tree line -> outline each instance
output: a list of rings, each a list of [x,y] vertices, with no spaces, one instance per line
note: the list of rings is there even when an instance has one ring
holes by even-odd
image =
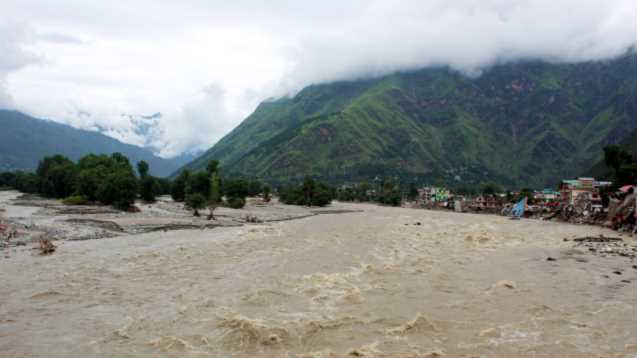
[[[270,201],[272,188],[268,185],[264,184],[257,180],[252,180],[229,178],[224,178],[220,175],[219,166],[219,162],[215,160],[211,160],[208,164],[205,170],[194,172],[186,169],[180,172],[172,184],[171,191],[171,196],[175,202],[184,202],[186,206],[193,210],[195,216],[199,216],[199,210],[207,207],[209,211],[208,219],[214,219],[214,209],[220,206],[224,206],[236,209],[244,208],[246,201],[246,197],[253,196],[262,195],[264,201]]]
[[[407,188],[402,188],[392,179],[384,178],[372,185],[365,182],[351,186],[335,187],[307,177],[300,183],[285,185],[276,189],[257,180],[227,177],[223,177],[219,169],[219,161],[211,160],[203,171],[182,170],[174,180],[151,176],[148,162],[140,161],[134,167],[127,157],[119,153],[109,155],[88,154],[75,162],[62,155],[47,156],[41,160],[35,172],[0,172],[0,187],[11,187],[23,192],[38,194],[45,197],[62,199],[64,203],[71,205],[99,204],[110,205],[122,210],[129,210],[137,199],[147,203],[155,202],[157,196],[170,195],[174,201],[182,203],[198,216],[200,210],[208,208],[208,218],[213,219],[215,209],[222,206],[238,209],[245,206],[247,197],[261,195],[264,201],[268,201],[276,193],[282,203],[291,205],[326,206],[336,199],[343,201],[376,202],[387,205],[399,206],[404,198],[408,199],[416,197],[418,193],[414,183]]]
[[[184,203],[198,215],[201,208],[209,207],[211,219],[215,207],[224,206],[241,209],[245,205],[247,196],[263,195],[265,201],[269,201],[272,191],[270,187],[257,180],[223,178],[220,173],[217,161],[211,161],[205,170],[196,172],[182,171],[174,181],[150,175],[150,165],[144,161],[137,163],[135,169],[126,156],[119,153],[108,155],[89,154],[75,162],[62,155],[47,156],[41,160],[35,172],[0,172],[0,187],[13,188],[25,193],[39,194],[44,197],[62,199],[64,203],[71,205],[97,204],[110,205],[122,210],[129,210],[138,198],[147,203],[155,202],[157,196],[170,194],[175,201]]]
[[[0,186],[12,187],[22,192],[37,194],[50,198],[63,199],[65,203],[79,205],[91,203],[100,203],[104,205],[110,205],[123,210],[128,210],[138,197],[149,202],[154,201],[156,196],[168,193],[171,185],[169,180],[150,176],[148,163],[142,161],[137,164],[138,176],[128,158],[118,152],[111,155],[103,155],[88,154],[75,162],[64,156],[60,155],[47,156],[41,160],[35,172],[8,172],[0,173]]]

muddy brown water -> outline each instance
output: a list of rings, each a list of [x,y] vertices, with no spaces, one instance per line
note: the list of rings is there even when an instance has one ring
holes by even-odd
[[[599,228],[527,220],[513,221],[494,216],[337,204],[364,212],[322,215],[292,221],[227,228],[153,233],[81,242],[60,242],[56,253],[45,258],[24,250],[0,261],[0,356],[6,357],[418,357],[637,357],[637,272],[632,261],[619,257],[599,257],[577,248],[567,238],[611,233]]]

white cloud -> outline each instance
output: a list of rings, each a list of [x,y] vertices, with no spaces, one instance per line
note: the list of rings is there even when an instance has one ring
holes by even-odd
[[[0,20],[0,108],[11,108],[13,105],[13,100],[8,90],[7,78],[9,74],[14,72],[31,64],[37,63],[40,60],[38,56],[26,48],[32,42],[34,37],[30,27],[23,23],[19,23]]]
[[[579,61],[608,58],[622,53],[637,41],[637,3],[633,0],[414,0],[391,1],[369,0],[306,2],[276,0],[265,2],[243,0],[229,1],[190,0],[181,2],[149,0],[98,2],[79,0],[5,0],[0,5],[0,12],[15,21],[0,27],[0,102],[39,116],[55,119],[85,128],[105,127],[114,135],[130,142],[144,144],[127,114],[163,113],[152,143],[165,155],[206,148],[232,129],[264,98],[292,93],[309,84],[335,80],[367,77],[432,65],[449,65],[468,74],[476,74],[494,63],[525,58],[538,58],[554,61]]]

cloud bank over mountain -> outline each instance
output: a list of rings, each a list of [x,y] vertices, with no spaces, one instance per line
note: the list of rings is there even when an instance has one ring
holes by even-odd
[[[184,2],[139,0],[134,3],[114,2],[85,3],[80,1],[9,0],[0,3],[0,10],[10,21],[0,21],[0,107],[10,107],[84,128],[103,129],[122,140],[134,143],[141,140],[132,117],[123,114],[147,115],[159,112],[163,115],[156,121],[152,146],[165,156],[207,148],[233,128],[264,99],[294,93],[309,84],[368,77],[429,66],[448,66],[474,77],[494,63],[527,59],[541,59],[553,62],[573,62],[611,58],[625,52],[637,42],[637,3],[631,0],[483,0],[325,1],[312,3],[293,1],[216,1],[192,0]]]

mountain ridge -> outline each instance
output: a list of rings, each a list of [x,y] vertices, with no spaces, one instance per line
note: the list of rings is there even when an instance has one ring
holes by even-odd
[[[146,161],[150,164],[152,175],[167,176],[192,158],[185,156],[169,159],[159,157],[147,149],[122,142],[116,139],[97,132],[79,129],[53,121],[36,118],[15,110],[0,110],[0,124],[4,130],[0,132],[0,170],[34,170],[42,157],[55,154],[61,154],[75,160],[82,156],[90,153],[101,154],[110,154],[114,152],[119,152],[129,157],[132,163],[142,160]]]
[[[637,56],[631,53],[610,61],[573,64],[554,64],[538,61],[529,61],[497,65],[476,78],[470,78],[447,68],[430,68],[359,81],[344,81],[307,87],[293,97],[263,103],[236,128],[200,157],[185,167],[192,169],[201,169],[210,158],[220,160],[222,169],[230,174],[256,177],[275,182],[294,181],[306,174],[332,182],[369,180],[377,176],[394,176],[401,180],[461,186],[493,181],[506,186],[552,186],[564,177],[576,176],[589,168],[600,159],[603,145],[618,143],[637,127]]]

